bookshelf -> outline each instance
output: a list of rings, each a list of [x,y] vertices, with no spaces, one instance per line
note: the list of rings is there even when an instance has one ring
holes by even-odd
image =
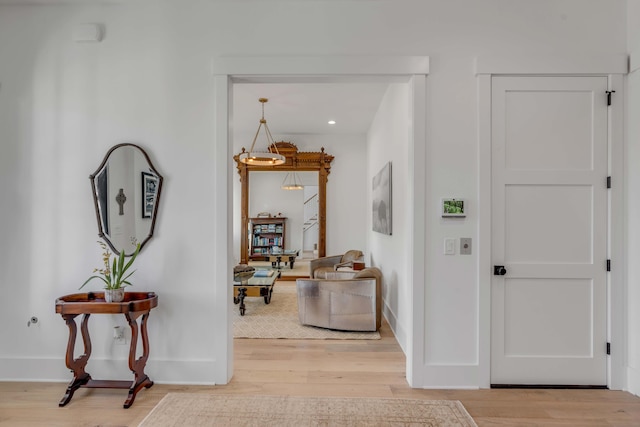
[[[279,247],[283,252],[285,248],[285,232],[286,218],[280,217],[275,218],[250,218],[249,227],[249,241],[250,245],[249,256],[250,260],[268,260],[268,257],[272,252],[273,247]]]

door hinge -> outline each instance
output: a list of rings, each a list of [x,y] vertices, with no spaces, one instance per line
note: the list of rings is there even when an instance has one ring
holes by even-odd
[[[612,102],[612,93],[615,93],[615,90],[611,90],[613,91],[606,91],[607,97],[607,105],[610,106],[611,106]]]
[[[611,354],[611,345],[608,341],[606,344],[606,354],[609,355]]]
[[[609,272],[611,271],[611,261],[609,258],[606,262],[606,271]]]
[[[607,185],[607,189],[610,189],[612,184],[611,176],[608,176],[606,181]]]

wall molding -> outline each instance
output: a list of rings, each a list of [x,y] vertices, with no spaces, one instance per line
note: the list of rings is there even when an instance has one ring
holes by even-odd
[[[629,73],[632,73],[639,70],[640,68],[640,52],[632,52],[629,57]]]
[[[423,384],[430,384],[427,386],[423,386],[424,389],[480,389],[478,378],[479,370],[479,365],[466,365],[462,364],[456,365],[440,365],[432,364],[424,366],[423,373],[424,377]]]
[[[475,71],[476,75],[485,74],[497,75],[504,74],[570,74],[574,75],[595,74],[627,74],[629,70],[629,55],[528,55],[514,54],[516,55],[484,56],[476,57]]]
[[[344,81],[348,79],[384,79],[395,82],[399,78],[410,84],[411,114],[410,150],[415,165],[409,165],[410,175],[410,186],[415,206],[408,235],[425,236],[426,212],[424,208],[426,197],[426,183],[423,165],[426,152],[426,76],[429,71],[429,56],[349,56],[223,56],[212,59],[212,72],[214,76],[214,99],[215,108],[214,127],[216,131],[214,144],[217,162],[214,174],[214,188],[227,188],[226,198],[222,197],[216,198],[216,229],[227,230],[225,238],[216,239],[213,283],[216,291],[216,321],[214,329],[216,379],[219,384],[227,384],[233,373],[233,342],[230,309],[230,284],[233,244],[233,220],[231,216],[233,204],[233,195],[230,187],[232,166],[229,162],[230,132],[229,128],[230,104],[234,83],[255,82],[273,82],[290,83],[295,82]],[[407,381],[414,387],[420,387],[425,378],[423,374],[425,329],[424,321],[425,255],[425,243],[421,238],[410,241],[412,258],[408,267],[411,301],[410,322],[406,356]]]
[[[633,367],[627,367],[627,377],[628,379],[627,390],[631,393],[637,396],[640,396],[640,370]]]
[[[398,343],[402,349],[405,354],[406,354],[408,350],[406,347],[406,345],[408,338],[406,331],[398,321],[395,314],[385,302],[383,306],[383,314],[395,336]]]
[[[282,75],[283,70],[287,70],[287,75],[316,76],[353,75],[357,76],[380,75],[400,75],[429,74],[429,56],[334,56],[321,56],[224,56],[216,58],[212,64],[213,75],[229,75],[237,77],[256,75]]]

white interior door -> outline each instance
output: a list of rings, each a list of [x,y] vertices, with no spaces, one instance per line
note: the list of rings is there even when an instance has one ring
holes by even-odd
[[[492,256],[494,265],[504,266],[505,275],[493,275],[491,294],[491,383],[518,385],[607,385],[606,348],[607,170],[607,77],[494,77],[492,81]]]

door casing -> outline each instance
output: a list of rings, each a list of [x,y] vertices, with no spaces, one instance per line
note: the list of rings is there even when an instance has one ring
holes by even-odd
[[[608,254],[614,266],[608,276],[608,301],[607,312],[608,332],[612,350],[608,362],[608,375],[607,384],[610,389],[626,389],[625,360],[627,345],[624,294],[625,285],[624,218],[624,77],[628,72],[628,57],[624,55],[604,55],[524,56],[514,55],[478,57],[476,63],[476,73],[478,93],[478,162],[479,166],[478,187],[478,272],[479,309],[479,361],[478,384],[481,388],[490,388],[491,344],[491,282],[492,276],[491,235],[491,86],[492,76],[505,75],[533,75],[537,76],[558,75],[580,76],[585,75],[607,76],[610,90],[617,91],[609,108],[609,136],[608,140],[609,162],[609,171],[613,184],[609,194],[608,219]]]
[[[214,226],[216,230],[226,230],[226,238],[213,238],[215,299],[213,307],[217,331],[226,330],[226,337],[214,341],[215,371],[213,375],[216,384],[227,384],[233,375],[233,340],[231,314],[231,291],[228,283],[232,282],[233,249],[232,224],[233,197],[231,188],[233,164],[229,122],[231,109],[230,102],[234,83],[270,83],[376,81],[409,83],[410,88],[412,127],[410,134],[410,174],[413,178],[409,184],[413,207],[409,235],[425,236],[426,210],[426,174],[424,167],[426,152],[426,77],[429,72],[429,56],[359,56],[285,57],[277,56],[237,57],[220,57],[213,61],[215,111],[214,120],[215,131],[214,152],[215,159],[214,188],[227,188],[226,197],[218,197],[216,201]],[[421,387],[424,376],[424,297],[426,243],[423,239],[413,239],[407,243],[406,251],[412,255],[409,265],[408,275],[411,285],[410,329],[413,335],[408,340],[406,352],[406,366],[407,380],[412,387]]]

